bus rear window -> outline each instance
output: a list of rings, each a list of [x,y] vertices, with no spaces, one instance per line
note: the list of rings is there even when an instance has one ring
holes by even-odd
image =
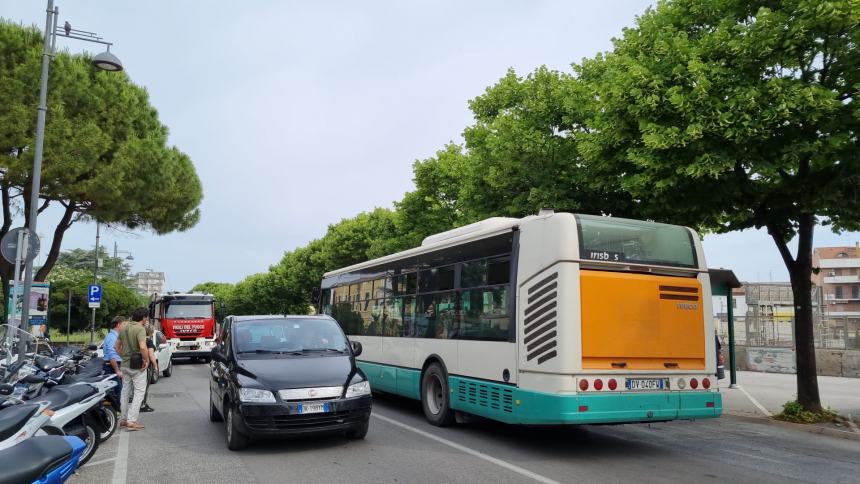
[[[580,244],[580,259],[613,262],[632,262],[646,264],[685,267],[697,267],[694,243],[691,234],[685,227],[634,220],[584,215],[577,215]]]

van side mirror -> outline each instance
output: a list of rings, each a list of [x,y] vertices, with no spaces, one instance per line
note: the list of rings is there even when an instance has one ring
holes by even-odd
[[[6,383],[2,383],[4,384],[0,384],[0,395],[11,395],[14,391],[14,387],[12,384]]]
[[[311,296],[311,300],[312,304],[316,307],[319,303],[320,298],[321,294],[321,290],[320,287],[313,287],[312,289]]]
[[[357,341],[350,341],[351,348],[352,350],[353,356],[359,356],[362,352],[363,349],[361,343]]]

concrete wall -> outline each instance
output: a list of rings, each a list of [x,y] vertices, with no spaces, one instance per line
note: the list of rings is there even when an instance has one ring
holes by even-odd
[[[796,373],[794,349],[790,348],[775,348],[736,346],[737,370],[782,373]],[[816,349],[816,361],[818,375],[860,378],[860,351],[854,350],[842,350]]]

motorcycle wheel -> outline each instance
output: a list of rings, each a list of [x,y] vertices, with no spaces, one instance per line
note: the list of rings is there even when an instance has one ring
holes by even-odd
[[[82,425],[78,423],[63,429],[65,434],[66,435],[79,437],[85,444],[84,450],[80,458],[78,466],[79,468],[86,464],[91,457],[95,454],[100,444],[99,437],[99,433],[95,427],[89,423]]]
[[[118,419],[117,412],[110,406],[102,406],[101,411],[103,412],[108,423],[108,426],[106,430],[100,433],[99,438],[99,442],[102,443],[111,437],[116,431],[118,427]]]

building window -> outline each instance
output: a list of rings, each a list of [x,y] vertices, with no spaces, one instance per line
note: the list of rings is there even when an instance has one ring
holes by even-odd
[[[841,286],[837,286],[835,289],[835,299],[843,299],[843,290]]]
[[[852,297],[852,299],[860,299],[860,286],[855,285],[851,287]]]

